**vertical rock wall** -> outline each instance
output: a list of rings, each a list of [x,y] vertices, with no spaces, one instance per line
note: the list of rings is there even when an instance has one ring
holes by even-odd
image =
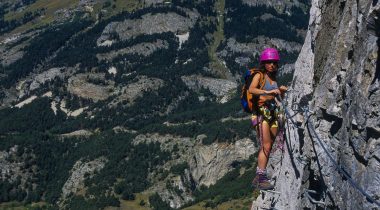
[[[296,109],[307,106],[312,114],[308,121],[314,125],[317,134],[334,160],[351,176],[352,180],[377,202],[380,202],[380,86],[380,68],[378,56],[379,48],[379,43],[377,35],[379,35],[380,2],[365,0],[342,0],[338,1],[318,0],[313,0],[308,33],[300,55],[296,63],[292,87],[287,100],[289,112],[294,113],[291,108]],[[376,209],[380,207],[366,199],[366,197],[351,185],[348,179],[342,176],[316,139],[309,136],[312,129],[305,129],[305,115],[302,111],[293,118],[302,128],[297,128],[290,122],[287,127],[287,142],[285,152],[272,154],[270,162],[269,170],[275,183],[277,193],[263,192],[253,203],[252,209],[270,208],[281,209],[296,209],[326,207],[330,209]],[[319,203],[311,202],[311,198]]]

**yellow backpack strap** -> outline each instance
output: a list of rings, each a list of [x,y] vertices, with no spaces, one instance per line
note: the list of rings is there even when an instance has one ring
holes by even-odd
[[[263,72],[261,71],[259,71],[258,74],[260,74],[259,89],[263,89],[263,88],[265,84],[265,76]]]

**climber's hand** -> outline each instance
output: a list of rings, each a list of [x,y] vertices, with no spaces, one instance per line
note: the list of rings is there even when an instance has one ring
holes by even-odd
[[[267,91],[265,92],[266,94],[274,96],[277,95],[281,94],[281,91],[279,89],[275,89],[273,90]]]
[[[286,92],[288,89],[286,86],[281,86],[279,89],[281,92],[282,93]]]

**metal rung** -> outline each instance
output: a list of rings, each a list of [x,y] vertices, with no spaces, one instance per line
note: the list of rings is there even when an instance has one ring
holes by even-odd
[[[261,190],[259,191],[265,192],[277,194],[281,194],[281,192],[272,190]]]
[[[324,202],[315,200],[314,197],[313,199],[309,193],[318,194],[316,191],[312,190],[305,190],[304,194],[306,195],[313,204],[319,204],[324,206],[327,204]]]
[[[299,161],[299,162],[303,164],[307,164],[309,161],[309,159],[305,157],[301,156],[299,156],[295,158]]]

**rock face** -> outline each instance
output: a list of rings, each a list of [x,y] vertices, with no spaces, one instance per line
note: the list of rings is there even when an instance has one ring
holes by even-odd
[[[29,162],[33,161],[33,154],[24,153],[19,151],[20,149],[18,145],[15,145],[7,151],[0,151],[0,179],[1,181],[5,181],[5,180],[11,183],[15,182],[19,177],[21,179],[20,180],[23,185],[27,182],[28,178],[32,178],[37,171],[37,168],[35,167],[31,170],[27,170],[25,165],[30,164]],[[21,157],[18,153],[22,153]]]
[[[107,60],[112,61],[112,59],[116,58],[116,57],[128,54],[136,54],[144,56],[148,56],[157,50],[162,49],[168,49],[168,47],[169,47],[167,42],[163,40],[157,40],[156,42],[152,43],[142,43],[134,45],[134,46],[115,51],[112,51],[107,53],[101,54],[97,54],[97,55],[98,60]]]
[[[0,64],[4,65],[2,66],[7,66],[15,62],[21,58],[24,54],[23,50],[22,52],[23,45],[18,45],[10,49],[5,48],[7,47],[0,46],[0,51],[2,55],[0,59]]]
[[[161,198],[168,202],[172,208],[178,208],[182,206],[186,203],[193,200],[190,187],[192,182],[194,182],[189,171],[189,169],[185,169],[185,173],[181,175],[170,175],[163,180],[157,178],[161,176],[159,172],[150,173],[149,178],[154,185],[146,191],[150,194],[153,192],[158,192]],[[182,164],[187,161],[194,151],[195,141],[188,137],[173,136],[168,134],[162,135],[155,133],[153,134],[140,134],[133,140],[133,144],[146,144],[154,142],[159,142],[162,150],[171,152],[173,160],[168,162],[163,165],[161,169],[170,171],[173,165]],[[172,152],[175,146],[178,150],[177,152]]]
[[[137,19],[131,20],[129,19],[122,22],[113,22],[106,26],[101,36],[97,41],[97,44],[100,46],[104,42],[111,39],[112,35],[116,33],[120,40],[126,40],[139,35],[143,34],[148,35],[157,33],[170,32],[176,33],[182,31],[187,31],[194,25],[198,15],[193,12],[188,12],[189,18],[180,15],[176,13],[170,12],[171,13],[164,14],[160,13],[156,14],[147,14],[142,16],[141,19]]]
[[[64,69],[58,68],[52,68],[35,76],[35,77],[29,87],[29,91],[32,91],[37,89],[42,85],[47,82],[51,81],[58,77],[62,79],[64,75],[63,70]]]
[[[150,5],[159,4],[164,2],[164,0],[145,0],[145,4]]]
[[[164,81],[160,79],[156,78],[149,78],[145,76],[139,76],[135,78],[136,81],[127,85],[123,87],[120,86],[116,87],[114,85],[114,81],[105,79],[105,73],[100,73],[96,74],[78,74],[68,79],[68,90],[70,93],[83,98],[91,99],[95,101],[99,101],[108,99],[111,96],[117,95],[114,100],[111,101],[110,106],[113,106],[120,102],[126,101],[130,106],[134,101],[136,99],[142,96],[144,92],[149,91],[157,90],[163,86],[164,86]]]
[[[34,91],[38,89],[45,84],[59,78],[59,79],[63,79],[67,76],[71,74],[72,74],[73,70],[72,68],[52,68],[48,70],[37,74],[33,74],[24,80],[21,81],[16,84],[16,88],[18,92],[18,98],[22,98],[30,94],[30,92]]]
[[[104,158],[100,158],[87,162],[85,162],[81,160],[77,161],[74,165],[71,172],[71,175],[64,185],[62,189],[62,194],[61,199],[63,199],[67,198],[70,194],[71,193],[76,193],[84,188],[84,182],[86,174],[89,174],[89,177],[91,177],[95,171],[98,171],[104,167],[107,160]]]
[[[213,94],[218,97],[219,97],[219,102],[223,103],[224,102],[228,100],[224,97],[228,97],[231,92],[236,90],[237,86],[238,86],[237,83],[229,80],[204,77],[195,75],[191,75],[193,76],[182,76],[181,78],[184,82],[190,89],[198,91],[202,88],[207,89]]]
[[[223,177],[230,169],[231,165],[234,161],[240,161],[248,159],[256,150],[253,141],[247,138],[238,141],[234,144],[219,144],[215,143],[211,145],[207,146],[201,146],[196,149],[193,157],[190,161],[190,168],[192,176],[194,180],[198,186],[202,185],[209,186],[216,183],[216,181]]]
[[[66,138],[75,137],[88,137],[92,135],[93,134],[92,132],[87,130],[82,129],[80,130],[79,130],[72,132],[64,134],[61,134],[61,137],[68,137]]]
[[[293,1],[285,0],[243,0],[243,4],[244,3],[250,6],[254,6],[263,5],[272,7],[279,11],[283,11],[287,9],[288,9],[294,5],[299,5],[300,3],[300,1],[296,1],[298,0]],[[304,2],[305,1],[301,1],[302,2]]]
[[[185,169],[185,171],[184,175],[179,176],[175,176],[171,178],[170,183],[172,189],[163,188],[161,192],[160,191],[160,196],[165,200],[169,201],[169,205],[173,208],[179,208],[185,204],[190,202],[194,200],[194,199],[191,195],[190,191],[189,186],[193,180],[192,179],[191,175],[188,169]],[[176,193],[174,189],[178,189]]]
[[[295,65],[295,72],[291,93],[288,99],[289,108],[308,107],[312,114],[306,124],[306,113],[302,112],[294,118],[299,124],[303,124],[300,129],[289,123],[289,132],[287,142],[287,148],[280,163],[275,163],[271,160],[269,169],[275,182],[276,190],[282,192],[278,196],[266,192],[253,203],[252,209],[256,209],[272,207],[278,209],[317,209],[318,206],[330,209],[375,209],[380,208],[380,122],[379,112],[380,92],[379,86],[380,74],[378,53],[379,49],[378,37],[371,35],[367,29],[367,21],[379,19],[380,3],[376,1],[333,1],[313,0],[307,37],[299,57]],[[342,175],[329,157],[328,153],[349,176],[355,184],[368,194],[369,200]],[[374,31],[380,31],[379,24],[368,27]],[[313,203],[308,196],[321,203]],[[320,137],[321,143],[317,140],[316,136]],[[306,125],[310,129],[304,129]]]
[[[95,101],[104,100],[108,98],[113,90],[113,84],[94,84],[94,82],[99,81],[103,83],[105,82],[108,83],[105,80],[104,74],[78,74],[68,79],[68,91],[72,94],[79,96],[79,97],[92,99]]]
[[[149,78],[145,76],[140,76],[136,78],[137,81],[126,86],[121,88],[119,91],[119,96],[114,99],[111,103],[111,106],[115,105],[119,102],[125,101],[129,104],[127,105],[132,105],[135,100],[139,97],[143,96],[143,93],[147,91],[155,91],[164,86],[165,84],[166,83],[162,80],[157,78]]]
[[[158,192],[163,199],[169,202],[171,207],[178,208],[190,201],[194,199],[191,192],[202,185],[209,186],[215,183],[233,168],[232,164],[236,161],[241,162],[247,159],[257,151],[257,149],[253,141],[248,138],[240,139],[233,144],[221,143],[214,143],[210,145],[202,145],[201,140],[206,135],[200,135],[195,139],[170,135],[150,134],[139,134],[133,141],[134,144],[157,142],[161,143],[161,149],[167,151],[171,151],[173,159],[165,164],[162,168],[166,170],[170,170],[172,166],[184,163],[188,163],[188,168],[185,169],[183,174],[179,175],[170,175],[163,181],[156,180],[159,174],[153,173],[149,176],[154,184],[151,188],[147,190],[149,193]],[[173,152],[173,148],[177,148],[178,152]],[[167,183],[170,183],[171,187],[166,187]]]

